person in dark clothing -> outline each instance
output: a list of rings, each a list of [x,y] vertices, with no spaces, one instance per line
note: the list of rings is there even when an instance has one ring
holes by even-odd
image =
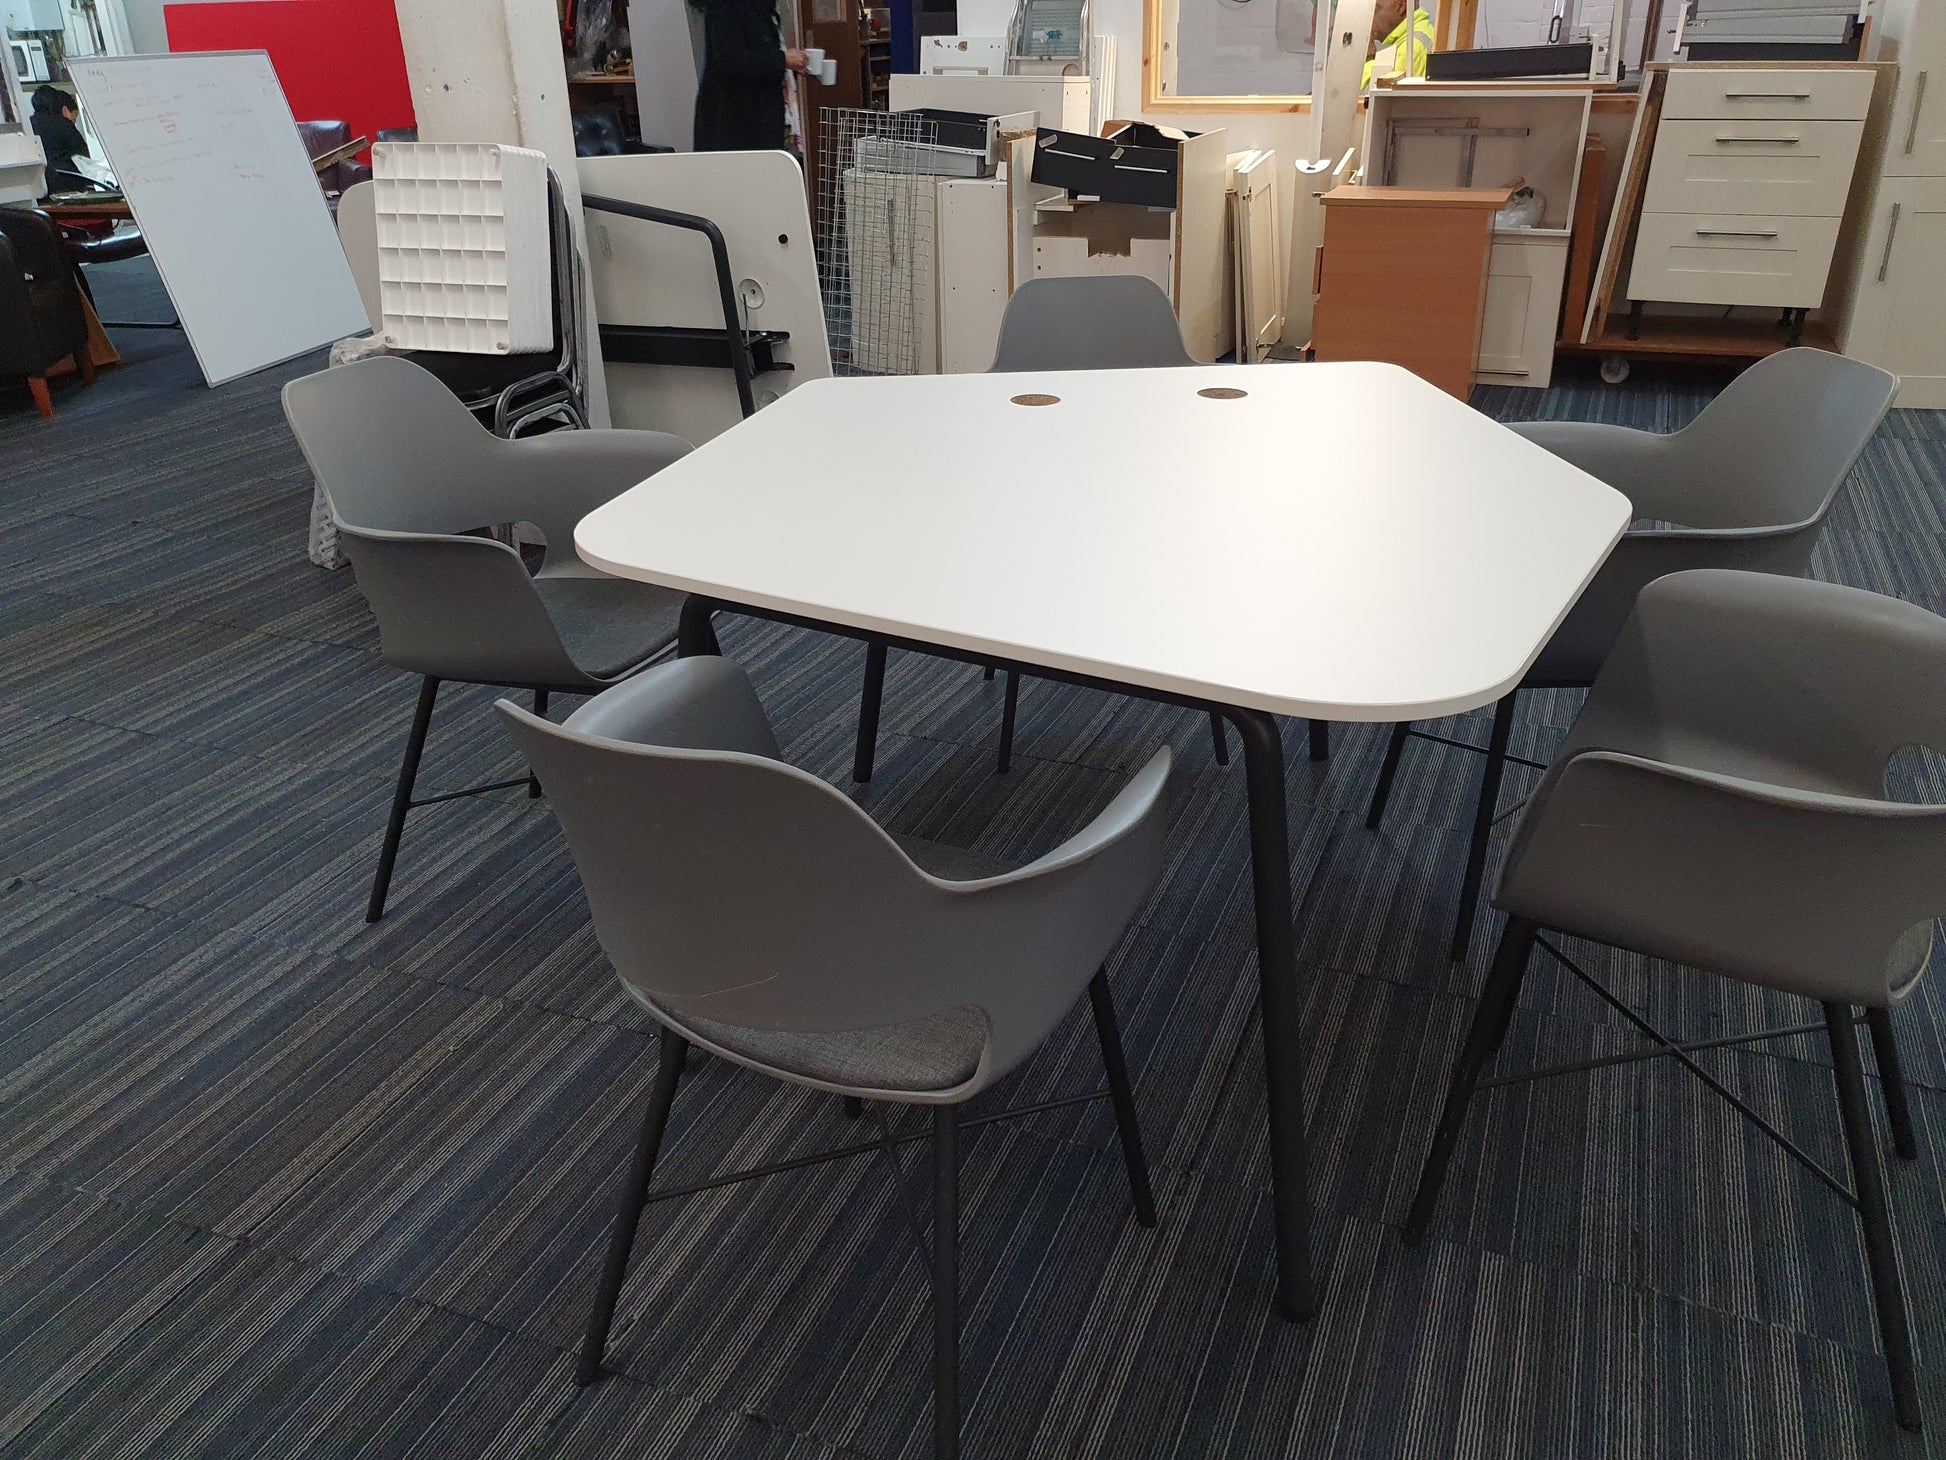
[[[784,48],[774,0],[691,0],[704,19],[704,66],[696,100],[694,142],[696,151],[773,150],[786,146],[786,127],[783,82],[787,70],[806,72],[805,52]]]
[[[32,128],[41,143],[46,159],[47,186],[52,190],[59,190],[55,173],[72,171],[73,158],[90,154],[88,143],[76,124],[79,114],[78,107],[70,94],[52,85],[41,85],[32,97]]]

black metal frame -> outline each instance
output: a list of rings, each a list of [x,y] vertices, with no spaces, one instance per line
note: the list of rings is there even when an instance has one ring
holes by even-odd
[[[722,344],[734,374],[742,416],[747,418],[755,413],[752,364],[747,336],[743,330],[726,242],[720,228],[707,217],[601,196],[583,194],[583,208],[700,233],[707,239],[712,255],[723,319]]]
[[[1546,687],[1539,685],[1522,685],[1504,695],[1494,706],[1494,719],[1486,747],[1415,728],[1411,722],[1399,722],[1394,726],[1367,811],[1366,827],[1377,831],[1388,803],[1406,740],[1416,737],[1485,756],[1450,950],[1452,961],[1462,961],[1467,955],[1475,923],[1493,827],[1504,817],[1498,808],[1500,788],[1507,763],[1545,771],[1547,764],[1511,754],[1506,750],[1520,689]]]
[[[1233,723],[1243,741],[1258,952],[1258,970],[1277,1267],[1277,1307],[1281,1317],[1306,1323],[1317,1313],[1317,1294],[1311,1261],[1307,1145],[1304,1128],[1301,998],[1296,964],[1291,891],[1287,794],[1281,735],[1270,713],[1034,665],[1034,676],[1199,710]],[[830,621],[692,594],[685,600],[678,636],[678,656],[721,653],[710,619],[718,609],[865,641],[871,647],[895,647],[985,667],[991,662],[985,656],[949,646],[871,632]],[[1312,757],[1326,748],[1323,722],[1310,721]]]
[[[1108,1082],[1107,1091],[1034,1103],[962,1121],[957,1104],[934,1105],[929,1131],[894,1136],[882,1123],[878,1139],[777,1162],[659,1192],[649,1191],[672,1104],[691,1046],[679,1032],[665,1025],[660,1032],[658,1064],[634,1156],[621,1184],[616,1218],[611,1228],[601,1276],[576,1358],[575,1384],[586,1387],[600,1377],[609,1332],[643,1210],[647,1205],[866,1153],[883,1155],[930,1274],[934,1323],[935,1460],[958,1460],[959,1432],[958,1140],[961,1130],[1100,1099],[1105,1095],[1112,1100],[1136,1221],[1145,1229],[1157,1226],[1155,1206],[1111,994],[1104,969],[1093,976],[1087,989]],[[897,1146],[928,1139],[933,1147],[932,1241],[929,1252],[893,1151]],[[858,1097],[846,1096],[845,1113],[855,1118],[862,1107]]]
[[[1869,1025],[1880,1070],[1881,1091],[1899,1156],[1915,1159],[1917,1148],[1893,1032],[1885,1008],[1869,1008],[1862,1017],[1846,1004],[1824,1001],[1822,1022],[1703,1041],[1678,1042],[1667,1037],[1541,934],[1534,921],[1511,915],[1502,933],[1479,1004],[1452,1073],[1439,1121],[1406,1219],[1403,1237],[1413,1247],[1423,1243],[1472,1097],[1478,1091],[1648,1059],[1672,1057],[1858,1213],[1863,1230],[1874,1303],[1899,1425],[1917,1431],[1921,1421],[1910,1334],[1877,1145],[1865,1096],[1855,1025]],[[1690,1057],[1692,1051],[1811,1033],[1822,1028],[1828,1040],[1853,1182],[1849,1186]],[[1655,1047],[1483,1080],[1480,1074],[1503,1041],[1536,943],[1652,1041]]]
[[[876,740],[880,721],[886,642],[883,638],[868,638],[853,774],[854,782],[869,783],[875,762]],[[996,773],[1003,774],[1010,772],[1017,715],[1020,680],[1027,671],[1017,664],[1006,667],[1001,730],[996,756]],[[1213,707],[1208,710],[1215,761],[1221,767],[1230,763],[1223,711]],[[1310,720],[1308,726],[1310,759],[1321,762],[1329,758],[1329,727],[1326,721]],[[926,645],[904,644],[935,657],[949,657],[983,665],[983,679],[993,680],[996,666],[992,662],[961,654],[949,654]],[[1031,671],[1034,677],[1065,680],[1126,694],[1133,693],[1124,687],[1035,668]],[[1171,703],[1191,704],[1189,700],[1169,699]]]
[[[409,810],[491,792],[526,786],[532,799],[540,795],[539,782],[530,775],[417,798],[413,793],[441,679],[432,675],[424,675],[412,725],[409,731],[367,909],[366,922],[375,924],[382,918]],[[545,717],[550,692],[547,688],[533,687],[535,714]]]

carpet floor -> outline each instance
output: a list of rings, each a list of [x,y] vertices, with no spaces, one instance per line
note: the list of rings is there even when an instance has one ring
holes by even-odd
[[[664,1456],[685,1460],[918,1459],[931,1451],[927,1281],[882,1163],[843,1161],[651,1207],[622,1296],[604,1381],[580,1391],[569,1373],[613,1198],[654,1067],[654,1032],[606,967],[548,806],[514,791],[414,812],[385,921],[361,916],[415,689],[386,665],[352,576],[304,560],[310,480],[280,416],[277,388],[315,360],[205,390],[180,334],[117,333],[128,361],[91,388],[57,384],[54,420],[0,390],[0,1456]],[[1024,687],[1014,770],[993,774],[1001,688],[967,667],[893,654],[877,775],[866,789],[847,780],[862,648],[795,629],[724,619],[724,649],[750,668],[792,759],[850,791],[890,828],[1008,856],[1042,850],[1086,820],[1161,742],[1176,749],[1168,874],[1110,964],[1162,1212],[1158,1231],[1133,1226],[1109,1113],[1090,1105],[982,1127],[964,1142],[964,1429],[969,1457],[1946,1457],[1946,995],[1935,977],[1897,1014],[1923,1153],[1889,1172],[1931,1429],[1895,1429],[1854,1216],[1677,1067],[1638,1064],[1493,1092],[1476,1106],[1428,1245],[1408,1251],[1397,1231],[1498,921],[1484,917],[1464,965],[1445,958],[1478,758],[1415,741],[1382,832],[1362,826],[1384,730],[1341,726],[1323,765],[1287,734],[1321,1314],[1307,1327],[1275,1318],[1248,860],[1241,769],[1216,767],[1200,715],[1040,681]],[[1946,609],[1946,414],[1906,412],[1883,426],[1834,512],[1814,573]],[[705,1059],[678,1095],[661,1180],[674,1184],[852,1139],[838,1105]],[[1804,1021],[1806,1007],[1701,973],[1581,947],[1632,1007],[1691,1038]],[[1701,1057],[1831,1166],[1845,1162],[1825,1052],[1804,1039]],[[1722,382],[1670,374],[1479,395],[1489,412],[1680,426]],[[1537,964],[1501,1057],[1509,1067],[1630,1049],[1628,1025],[1557,971]],[[431,790],[521,773],[486,689],[442,695],[422,782]],[[1085,1007],[983,1109],[1077,1093],[1100,1079]],[[1574,715],[1573,695],[1525,696],[1513,750],[1542,759]],[[164,307],[140,265],[100,273],[105,313]],[[1903,790],[1946,800],[1942,762],[1911,759]],[[1442,727],[1482,740],[1482,714]]]

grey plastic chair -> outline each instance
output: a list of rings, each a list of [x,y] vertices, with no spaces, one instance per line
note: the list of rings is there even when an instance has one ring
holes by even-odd
[[[1896,1149],[1907,1158],[1918,1153],[1888,1010],[1910,995],[1931,958],[1935,917],[1946,913],[1946,805],[1891,801],[1883,791],[1888,759],[1912,744],[1946,752],[1946,621],[1913,605],[1847,587],[1761,574],[1708,570],[1667,576],[1643,589],[1568,738],[1519,821],[1494,901],[1509,917],[1457,1066],[1405,1230],[1410,1242],[1424,1237],[1479,1073],[1503,1037],[1536,941],[1660,1045],[1636,1057],[1672,1055],[1722,1093],[1859,1211],[1899,1423],[1917,1429],[1920,1420],[1906,1313],[1854,1030],[1854,1005],[1865,1009]],[[1816,1025],[1682,1045],[1658,1033],[1538,934],[1545,927],[1714,971],[1732,979],[1820,1001],[1856,1190],[1823,1171],[1696,1065],[1686,1051],[1806,1032]],[[1485,1082],[1496,1085],[1616,1062],[1611,1058]]]
[[[1875,367],[1815,348],[1785,349],[1747,368],[1684,429],[1667,435],[1596,423],[1536,422],[1513,424],[1512,429],[1627,495],[1637,524],[1621,540],[1522,680],[1519,689],[1583,688],[1592,683],[1643,585],[1669,573],[1710,566],[1790,575],[1805,571],[1831,504],[1897,394],[1898,378]],[[1498,701],[1487,746],[1451,953],[1459,961],[1468,950],[1506,760],[1534,763],[1507,754],[1518,689]],[[1395,725],[1368,810],[1366,825],[1378,829],[1407,738],[1414,736],[1477,749],[1403,724]]]
[[[1161,874],[1170,753],[1162,749],[1090,824],[1040,859],[1012,869],[946,847],[890,836],[831,785],[783,763],[762,707],[740,667],[706,655],[659,665],[588,702],[560,727],[500,702],[561,823],[587,891],[598,938],[628,991],[662,1026],[658,1070],[634,1161],[627,1175],[575,1377],[584,1385],[599,1376],[611,1320],[686,1054],[692,1045],[765,1075],[848,1098],[932,1107],[935,1454],[958,1454],[957,1110],[1032,1054],[1086,991],[1091,999],[1138,1222],[1155,1225],[1154,1204],[1103,964]],[[711,1186],[808,1163],[800,1160],[707,1183]],[[867,1144],[829,1153],[833,1157],[873,1151]]]
[[[1188,366],[1198,364],[1182,343],[1180,327],[1168,297],[1151,279],[1137,275],[1034,278],[1021,285],[1007,301],[992,373]],[[885,643],[869,640],[853,779],[869,781],[875,753],[886,653]],[[1001,729],[995,769],[1003,774],[1010,770],[1019,692],[1020,671],[1010,667],[1005,672]],[[1212,713],[1211,726],[1218,764],[1227,764],[1227,742],[1221,718]],[[986,667],[985,678],[994,678],[994,666]]]
[[[414,799],[418,768],[441,681],[461,681],[531,689],[543,714],[550,692],[592,694],[628,675],[673,644],[683,595],[599,574],[574,555],[573,528],[581,516],[687,453],[689,446],[673,436],[641,431],[562,431],[510,442],[492,434],[431,374],[402,358],[376,357],[294,380],[283,389],[286,418],[329,501],[334,523],[379,626],[386,661],[423,678],[368,905],[368,922],[381,918],[409,809],[521,783],[508,782]],[[538,525],[547,541],[539,571],[530,575],[518,551],[480,531],[517,521]]]

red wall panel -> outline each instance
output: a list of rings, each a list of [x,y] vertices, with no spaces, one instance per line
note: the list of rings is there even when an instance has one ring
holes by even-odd
[[[164,12],[171,51],[267,50],[297,120],[343,119],[356,135],[375,136],[379,128],[413,125],[414,113],[393,0],[203,0],[199,3],[165,4]]]

